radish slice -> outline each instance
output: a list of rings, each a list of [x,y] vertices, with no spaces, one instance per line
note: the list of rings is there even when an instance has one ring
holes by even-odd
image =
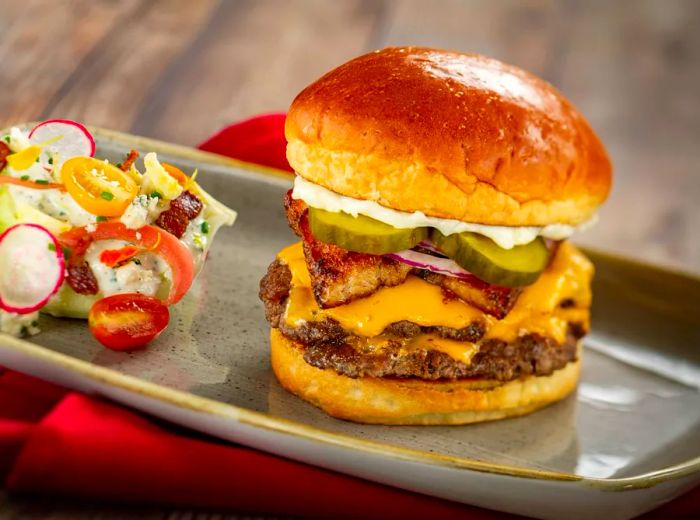
[[[33,312],[44,306],[52,295],[56,293],[64,280],[65,268],[63,252],[56,238],[44,227],[34,224],[17,224],[7,229],[0,237],[0,309],[19,314],[25,314]]]
[[[50,145],[58,150],[62,160],[77,156],[94,156],[95,150],[95,141],[93,137],[83,124],[74,121],[63,119],[55,119],[42,122],[33,128],[29,134],[30,141],[34,144],[38,144],[45,143],[54,139],[58,139]],[[48,162],[49,155],[47,150],[43,149],[41,153],[41,161],[45,163]]]

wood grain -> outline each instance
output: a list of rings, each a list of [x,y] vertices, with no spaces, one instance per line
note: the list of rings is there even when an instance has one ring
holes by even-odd
[[[2,69],[0,76],[0,126],[17,122],[38,119],[61,97],[65,95],[72,75],[76,73],[87,56],[92,53],[109,32],[138,7],[137,0],[118,2],[82,0],[49,2],[38,0],[17,1],[1,0],[0,5],[0,62]],[[82,13],[78,18],[74,13]]]
[[[69,113],[72,118],[109,128],[129,129],[142,112],[152,89],[158,85],[169,64],[189,48],[215,11],[217,4],[214,0],[154,0],[139,3],[132,9],[124,12],[121,18],[83,60],[44,109],[40,118],[59,117]]]
[[[294,95],[310,81],[335,65],[365,51],[366,43],[372,32],[375,12],[371,2],[328,2],[320,0],[300,3],[280,1],[263,2],[221,2],[204,29],[188,50],[173,61],[159,83],[159,88],[152,91],[143,111],[135,121],[131,129],[137,134],[156,135],[172,141],[190,143],[202,140],[209,134],[230,122],[262,112],[284,110],[289,106]],[[203,107],[217,107],[209,110]]]
[[[608,147],[615,166],[614,192],[601,213],[601,224],[580,238],[585,244],[700,273],[700,2],[693,0],[592,0],[585,2],[573,0],[443,0],[429,3],[422,0],[286,0],[55,0],[0,0],[0,127],[22,121],[59,116],[186,144],[196,144],[221,126],[257,113],[285,109],[299,90],[332,67],[357,54],[387,45],[416,44],[481,52],[523,67],[551,81],[583,111]],[[118,518],[137,515],[144,518],[238,518],[156,508],[129,509],[27,499],[12,500],[0,497],[0,518]]]

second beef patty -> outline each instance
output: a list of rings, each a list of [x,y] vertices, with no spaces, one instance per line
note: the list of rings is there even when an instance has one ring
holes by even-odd
[[[579,323],[569,323],[565,342],[561,345],[553,339],[534,333],[521,336],[510,342],[494,338],[484,339],[484,325],[478,321],[460,329],[444,327],[424,327],[408,321],[397,322],[388,326],[381,335],[387,340],[381,349],[367,349],[365,339],[345,331],[337,321],[328,318],[322,321],[305,323],[296,327],[289,327],[283,318],[291,283],[291,273],[285,264],[275,259],[260,284],[260,297],[265,306],[267,321],[303,349],[305,361],[315,367],[334,370],[350,377],[386,377],[417,378],[429,380],[473,378],[507,381],[531,375],[548,375],[576,359],[577,341],[587,333]],[[430,348],[401,348],[407,339],[426,333],[453,340],[477,343],[480,347],[469,364],[456,360],[444,352]]]

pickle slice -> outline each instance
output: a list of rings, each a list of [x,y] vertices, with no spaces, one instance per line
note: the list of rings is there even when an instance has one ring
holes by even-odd
[[[544,240],[540,237],[527,244],[516,246],[511,249],[504,249],[500,247],[491,239],[483,235],[467,232],[445,236],[437,230],[432,230],[431,239],[440,250],[461,266],[482,280],[492,284],[508,287],[518,287],[528,285],[536,281],[540,274],[548,266],[549,252]]]
[[[336,213],[309,207],[309,224],[314,237],[323,242],[334,244],[346,250],[372,254],[385,254],[412,248],[428,236],[428,228],[400,229],[362,215],[355,217],[349,214],[341,212]]]

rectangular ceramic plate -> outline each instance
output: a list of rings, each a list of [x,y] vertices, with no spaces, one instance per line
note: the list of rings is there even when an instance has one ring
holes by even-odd
[[[282,390],[272,374],[268,360],[268,327],[257,295],[259,280],[279,249],[295,240],[283,217],[282,196],[292,183],[287,175],[173,145],[94,128],[98,146],[97,155],[115,161],[131,148],[158,152],[160,157],[189,171],[199,167],[202,186],[240,213],[235,226],[219,233],[204,271],[187,297],[174,308],[170,329],[145,351],[130,354],[109,351],[95,343],[84,322],[41,318],[42,333],[28,342],[0,335],[0,364],[89,392],[95,392],[158,416],[222,438],[353,475],[444,498],[530,516],[583,518],[604,512],[606,518],[624,518],[646,511],[694,486],[700,479],[700,280],[589,251],[598,271],[594,285],[593,330],[586,342],[582,381],[576,395],[530,416],[491,423],[457,427],[393,427],[358,425],[333,419]]]

